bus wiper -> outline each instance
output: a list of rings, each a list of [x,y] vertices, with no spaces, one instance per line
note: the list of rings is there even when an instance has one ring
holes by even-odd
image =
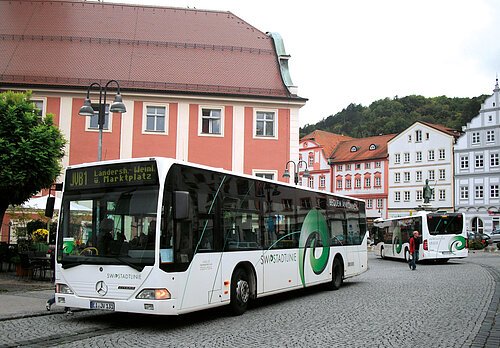
[[[131,262],[125,258],[120,257],[116,257],[117,260],[126,264],[127,265],[140,272],[142,272],[145,266],[143,265],[138,265]]]

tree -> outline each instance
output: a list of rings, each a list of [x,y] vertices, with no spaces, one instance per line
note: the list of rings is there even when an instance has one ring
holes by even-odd
[[[53,115],[48,115],[44,117],[39,116],[34,103],[30,101],[31,92],[19,93],[8,91],[0,94],[0,222],[3,221],[4,214],[9,205],[20,205],[43,188],[49,188],[61,172],[62,167],[60,161],[64,155],[65,140],[61,132],[53,123]]]

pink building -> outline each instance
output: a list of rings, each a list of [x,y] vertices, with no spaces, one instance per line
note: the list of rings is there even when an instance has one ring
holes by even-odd
[[[392,134],[350,140],[342,142],[338,145],[331,155],[330,160],[332,167],[332,182],[333,192],[363,199],[366,201],[366,210],[368,223],[379,217],[387,217],[388,179],[388,161],[387,142],[396,135]]]
[[[351,137],[336,134],[320,130],[316,130],[301,138],[299,145],[299,160],[306,161],[310,177],[302,177],[305,167],[302,162],[300,166],[299,184],[305,186],[316,189],[332,192],[331,179],[331,168],[328,159],[336,147],[340,142],[352,139]]]
[[[0,2],[0,37],[0,90],[32,90],[34,100],[43,114],[51,113],[68,141],[63,166],[97,160],[98,138],[97,117],[85,117],[78,115],[88,87],[94,81],[104,86],[109,80],[118,80],[127,111],[123,114],[107,114],[104,126],[102,160],[151,156],[164,156],[280,180],[288,160],[298,158],[299,128],[299,110],[307,100],[299,97],[289,75],[287,54],[279,34],[262,32],[230,12],[75,1],[35,1]],[[107,105],[114,99],[116,84],[110,83],[107,95]],[[94,87],[91,91],[91,101],[98,104],[99,92]]]

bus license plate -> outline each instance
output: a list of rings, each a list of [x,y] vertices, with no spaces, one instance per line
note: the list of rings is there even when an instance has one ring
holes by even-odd
[[[92,301],[90,301],[90,302],[90,309],[97,309],[114,311],[115,309],[115,303],[113,302]]]

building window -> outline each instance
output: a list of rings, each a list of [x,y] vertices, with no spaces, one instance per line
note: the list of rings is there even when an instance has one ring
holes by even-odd
[[[256,121],[255,125],[256,129],[256,133],[255,133],[257,137],[276,137],[276,127],[275,112],[271,111],[256,111]]]
[[[426,140],[429,140],[430,139],[430,135],[427,131],[426,136]]]
[[[351,184],[352,186],[351,179],[346,179],[345,183],[346,189],[351,189]]]
[[[356,163],[355,165],[355,169],[358,170],[362,169],[361,168],[361,164],[360,163]]]
[[[405,202],[409,202],[410,200],[410,191],[404,191],[404,200]]]
[[[309,167],[313,167],[314,163],[314,153],[310,152],[308,155],[308,163]]]
[[[343,165],[337,165],[337,171],[342,171],[343,169]]]
[[[417,142],[421,142],[422,140],[422,131],[420,130],[416,130],[415,135],[415,141]]]
[[[394,198],[395,202],[400,202],[401,200],[401,193],[398,191],[393,192],[395,193],[395,194]]]
[[[489,142],[494,142],[495,140],[495,131],[493,130],[488,130],[486,134],[486,141]]]
[[[429,161],[433,161],[435,158],[434,150],[429,150],[428,153],[428,159]]]
[[[166,133],[166,107],[162,106],[146,105],[145,110],[146,117],[145,122],[145,132],[157,132]]]
[[[417,151],[416,154],[416,160],[417,162],[421,162],[422,160],[422,153],[421,151]]]
[[[445,149],[439,149],[439,160],[445,160],[446,158],[446,154]]]
[[[349,171],[351,170],[351,164],[346,164],[346,170]]]
[[[376,177],[375,180],[375,185],[376,187],[380,187],[381,185],[381,179],[380,177]]]
[[[445,180],[446,178],[446,170],[444,169],[439,169],[439,180]]]
[[[499,185],[497,184],[490,186],[490,198],[499,198]]]
[[[483,187],[482,185],[478,185],[476,186],[475,187],[475,198],[478,199],[483,198]]]
[[[394,163],[399,164],[400,162],[400,155],[398,152],[396,155],[395,153],[395,158]]]
[[[325,188],[325,183],[326,181],[325,176],[320,176],[319,181],[319,187],[321,188]]]
[[[469,167],[469,160],[468,156],[460,156],[460,168],[463,169],[468,169]]]
[[[371,164],[372,163],[368,162],[366,163],[365,164],[365,169],[370,169],[371,168]]]
[[[99,129],[98,121],[99,117],[99,104],[92,104],[92,108],[94,109],[94,115],[90,117],[88,128],[91,129]],[[110,129],[109,122],[109,104],[106,104],[105,107],[104,123],[103,128],[104,130],[108,130]]]
[[[484,158],[482,154],[478,154],[480,155],[475,155],[475,168],[483,168],[484,164]]]
[[[410,135],[408,135],[408,141],[410,144],[412,140],[412,136]]]
[[[366,205],[367,209],[372,209],[373,207],[373,203],[372,199],[367,199],[366,201]]]
[[[401,178],[400,173],[396,172],[395,175],[394,183],[395,181],[395,183],[399,183],[401,180]]]
[[[253,175],[258,177],[267,179],[271,180],[275,180],[275,179],[277,176],[277,172],[273,170],[253,170]]]
[[[355,181],[355,188],[357,189],[361,188],[361,180],[360,178],[356,178]]]
[[[404,161],[405,163],[409,163],[410,161],[410,153],[404,153]]]
[[[492,115],[488,115],[488,122],[492,122],[493,118],[493,116]]]
[[[423,194],[422,190],[417,190],[416,193],[416,200],[418,201],[422,201],[423,199]]]
[[[478,132],[473,132],[472,135],[472,144],[479,144],[480,142],[480,133]]]
[[[371,178],[365,178],[365,186],[366,188],[370,188],[371,186]]]
[[[308,187],[310,188],[314,188],[314,178],[313,176],[309,176],[308,179]]]
[[[404,180],[405,182],[409,182],[410,180],[410,172],[404,172]]]
[[[381,166],[381,162],[380,161],[376,161],[375,164],[375,168],[380,168]]]
[[[468,199],[469,197],[469,188],[466,186],[461,186],[460,189],[460,199]]]
[[[337,189],[342,189],[342,179],[337,179]]]
[[[500,165],[499,153],[493,153],[491,154],[490,155],[490,166],[492,167],[496,167]]]
[[[383,199],[377,199],[377,207],[378,209],[382,209],[383,207]]]
[[[435,180],[435,174],[434,170],[429,170],[428,173],[428,179],[431,180]]]
[[[422,171],[416,171],[416,180],[417,182],[421,182],[422,180]]]
[[[442,189],[440,189],[439,192],[439,200],[442,201],[446,200],[446,190]]]
[[[205,108],[201,107],[201,134],[207,134],[222,135],[222,108]]]
[[[36,107],[35,114],[39,117],[41,117],[45,115],[45,100],[43,99],[31,99],[31,101],[34,105],[35,109]]]

